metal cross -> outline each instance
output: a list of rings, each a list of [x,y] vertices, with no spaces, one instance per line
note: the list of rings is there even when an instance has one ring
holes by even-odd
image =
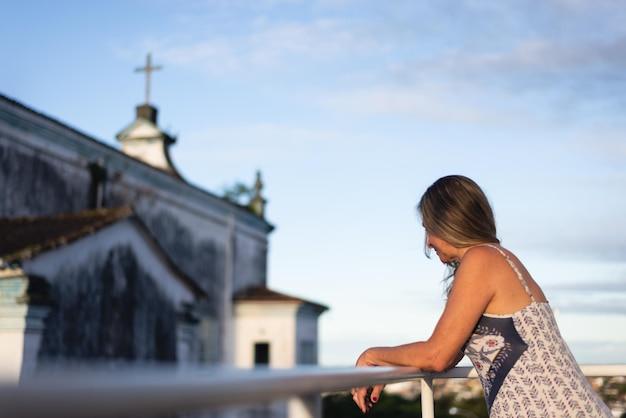
[[[148,53],[147,55],[145,67],[139,67],[135,69],[135,72],[146,72],[146,79],[145,104],[149,104],[150,99],[151,77],[151,73],[158,70],[162,70],[162,66],[152,66],[151,53]]]

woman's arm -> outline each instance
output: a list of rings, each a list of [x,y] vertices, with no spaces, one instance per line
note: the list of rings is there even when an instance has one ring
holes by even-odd
[[[489,249],[482,247],[476,247],[466,253],[456,273],[446,306],[431,336],[427,341],[410,343],[392,347],[373,347],[364,352],[363,365],[390,366],[407,366],[419,368],[426,371],[440,372],[454,365],[462,348],[471,334],[474,328],[493,296],[494,291],[490,277]]]
[[[472,332],[476,324],[495,294],[493,267],[489,260],[493,255],[487,247],[476,247],[467,251],[458,269],[444,310],[431,336],[427,341],[415,342],[392,347],[376,347],[370,348],[363,352],[357,361],[357,366],[404,366],[415,367],[425,371],[440,372],[450,368],[460,360],[459,354]],[[359,391],[363,396],[363,402],[357,402],[359,407],[367,405],[364,399],[365,391]],[[368,408],[361,408],[365,413]]]

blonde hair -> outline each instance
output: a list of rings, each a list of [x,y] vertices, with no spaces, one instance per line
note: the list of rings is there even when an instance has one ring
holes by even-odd
[[[447,242],[454,247],[461,248],[483,243],[501,243],[497,236],[494,214],[486,195],[474,181],[467,177],[460,175],[450,175],[441,178],[434,182],[425,192],[419,201],[418,208],[426,232],[434,234]],[[453,277],[459,263],[449,263],[450,273],[447,278]],[[429,258],[429,248],[425,242],[425,253]]]

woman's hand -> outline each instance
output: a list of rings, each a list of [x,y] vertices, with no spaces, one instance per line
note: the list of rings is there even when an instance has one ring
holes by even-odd
[[[384,386],[385,385],[376,385],[372,387],[367,387],[353,388],[351,392],[353,400],[363,413],[367,413],[379,399]],[[374,359],[372,358],[370,348],[361,354],[357,360],[356,367],[370,367],[377,366]]]

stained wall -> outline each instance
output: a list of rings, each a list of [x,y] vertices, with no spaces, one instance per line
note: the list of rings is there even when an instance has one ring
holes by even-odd
[[[266,283],[268,236],[272,228],[266,221],[247,211],[185,181],[134,159],[84,133],[0,95],[0,217],[35,216],[74,212],[100,205],[107,207],[132,205],[138,216],[174,263],[204,289],[208,296],[202,307],[208,320],[201,328],[205,330],[206,346],[205,359],[210,362],[221,361],[220,339],[228,325],[231,293],[245,286]],[[146,280],[134,266],[130,255],[119,249],[107,258],[71,275],[87,274],[91,277],[99,276],[105,287],[110,273],[121,264],[137,274],[136,287]],[[63,345],[85,337],[85,345],[79,349],[91,354],[95,349],[91,342],[105,337],[101,335],[78,335],[46,336],[46,355],[55,355]],[[168,349],[158,352],[148,344],[143,354],[131,350],[135,335],[126,330],[123,338],[113,345],[100,349],[117,355],[170,356]],[[129,294],[113,296],[107,288],[96,289],[96,283],[71,281],[87,288],[74,287],[63,291],[78,297],[104,291],[112,304],[123,303],[118,298],[130,298]],[[116,314],[112,311],[97,313],[104,316]],[[229,227],[229,219],[233,220],[234,229]],[[130,312],[120,313],[129,318]],[[75,332],[88,333],[92,331],[81,330]]]

